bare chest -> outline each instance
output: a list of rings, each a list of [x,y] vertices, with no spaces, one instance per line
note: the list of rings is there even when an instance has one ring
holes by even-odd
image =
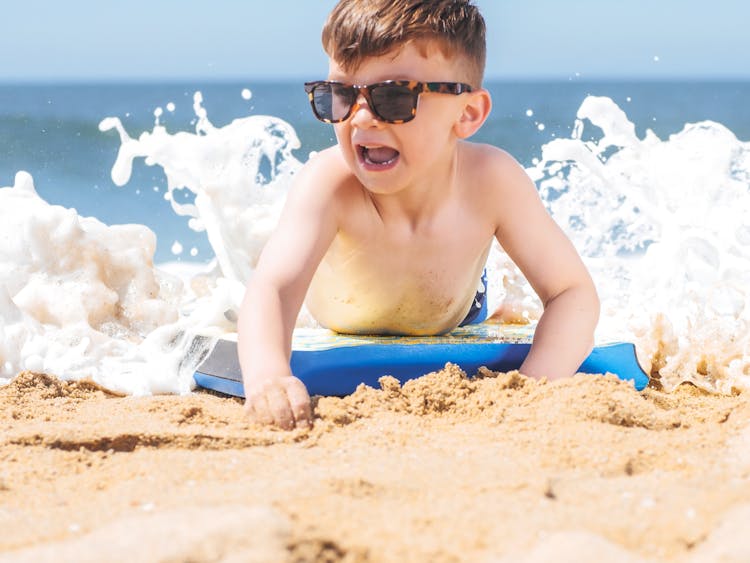
[[[430,334],[450,330],[462,320],[475,296],[490,241],[486,235],[466,229],[462,232],[444,232],[404,237],[393,234],[355,238],[343,234],[337,237],[316,272],[308,297],[308,307],[322,324],[343,332]]]

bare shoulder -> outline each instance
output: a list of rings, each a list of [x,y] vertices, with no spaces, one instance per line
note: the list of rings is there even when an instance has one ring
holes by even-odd
[[[365,196],[365,191],[356,176],[352,173],[342,156],[338,146],[334,146],[320,152],[307,161],[297,175],[287,197],[287,207],[294,207],[301,213],[315,213],[334,221],[339,225],[349,224],[366,205],[368,200]]]
[[[499,229],[508,224],[515,224],[521,215],[538,215],[544,211],[535,185],[524,169],[508,152],[488,144],[462,143],[461,148],[461,173],[462,180],[481,213]]]
[[[346,165],[338,145],[335,145],[313,154],[303,166],[302,171],[311,174],[326,176],[333,178],[341,174],[348,172]]]
[[[327,196],[331,197],[346,186],[350,185],[355,178],[345,163],[338,146],[333,146],[314,155],[302,166],[295,179],[293,190],[311,192],[323,197]]]
[[[294,285],[298,279],[305,279],[312,274],[316,265],[329,245],[346,214],[346,206],[342,196],[351,181],[337,147],[320,152],[308,160],[296,174],[285,199],[284,206],[275,229],[264,250],[258,266],[258,271],[271,271],[277,280]]]
[[[462,173],[471,180],[472,184],[479,187],[486,193],[488,184],[493,187],[493,191],[511,189],[519,183],[528,186],[531,182],[523,167],[507,152],[494,146],[486,144],[465,142],[460,145],[461,150]]]

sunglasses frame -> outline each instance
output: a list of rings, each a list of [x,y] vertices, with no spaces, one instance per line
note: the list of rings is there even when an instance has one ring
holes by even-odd
[[[333,124],[345,121],[351,116],[360,92],[367,102],[370,112],[380,121],[391,124],[401,124],[413,120],[416,114],[419,95],[427,92],[446,94],[459,95],[466,92],[472,92],[473,88],[469,84],[456,82],[426,82],[399,80],[390,80],[366,85],[355,85],[334,81],[314,81],[304,83],[304,87],[309,99],[313,113],[317,119],[323,122]],[[411,115],[403,119],[386,119],[379,112],[372,99],[372,88],[395,86],[405,88],[411,91],[413,98]],[[345,116],[339,119],[329,119],[320,115],[315,107],[314,93],[316,88],[323,85],[328,86],[340,86],[353,89],[356,94]]]

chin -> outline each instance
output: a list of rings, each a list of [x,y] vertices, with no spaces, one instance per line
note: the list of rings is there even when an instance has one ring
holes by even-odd
[[[406,189],[402,186],[393,182],[378,182],[368,181],[369,179],[360,177],[359,180],[362,185],[369,193],[377,195],[383,195],[383,196],[396,194]]]

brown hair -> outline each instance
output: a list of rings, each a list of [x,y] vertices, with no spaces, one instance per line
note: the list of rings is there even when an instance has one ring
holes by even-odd
[[[466,62],[466,79],[475,87],[481,86],[486,56],[485,33],[485,22],[477,7],[469,0],[340,0],[327,19],[322,32],[322,43],[327,54],[346,71],[355,70],[365,58],[380,56],[402,47],[410,41],[434,42],[444,55],[462,57]]]

